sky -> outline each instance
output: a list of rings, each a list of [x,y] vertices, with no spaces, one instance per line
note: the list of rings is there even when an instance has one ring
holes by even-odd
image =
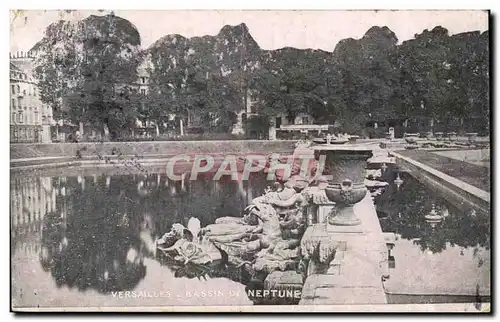
[[[275,49],[284,47],[309,48],[333,51],[339,40],[351,37],[356,39],[361,38],[371,26],[387,26],[395,33],[400,42],[413,38],[415,34],[439,25],[449,30],[450,34],[478,30],[482,32],[488,29],[488,15],[486,11],[473,10],[423,11],[425,10],[379,11],[366,10],[362,11],[336,11],[332,10],[302,11],[285,10],[277,11],[205,10],[143,10],[115,10],[114,14],[132,22],[137,28],[141,36],[142,47],[146,48],[158,39],[167,34],[180,34],[186,37],[209,35],[216,35],[224,25],[237,25],[243,22],[247,25],[252,36],[263,49]],[[27,51],[43,36],[45,28],[51,23],[60,19],[69,20],[76,20],[84,18],[91,14],[103,15],[111,11],[98,11],[82,10],[70,13],[52,10],[28,10],[19,12],[10,11],[10,51]]]

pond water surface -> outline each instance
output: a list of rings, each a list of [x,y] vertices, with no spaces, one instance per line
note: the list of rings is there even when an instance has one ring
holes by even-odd
[[[244,283],[240,278],[222,270],[204,278],[190,278],[162,264],[154,254],[154,240],[170,229],[172,224],[178,222],[186,225],[190,217],[199,217],[202,226],[212,223],[220,216],[240,216],[243,209],[255,197],[261,195],[268,184],[265,175],[259,174],[244,182],[212,180],[210,176],[193,181],[169,181],[165,174],[131,175],[49,175],[31,176],[13,173],[11,177],[11,221],[12,289],[13,303],[15,307],[149,306],[192,305],[253,305],[252,301],[246,296]],[[444,295],[456,295],[460,301],[476,301],[475,295],[489,296],[490,288],[489,215],[450,205],[443,199],[431,193],[409,176],[403,176],[404,184],[398,189],[393,185],[375,201],[383,230],[397,233],[398,239],[392,252],[394,267],[386,284],[391,302],[423,301],[448,301],[450,297],[438,297]],[[434,203],[445,219],[433,228],[424,218]]]
[[[212,223],[220,216],[240,216],[243,209],[252,198],[261,194],[266,186],[265,177],[256,177],[246,182],[224,181],[215,181],[208,177],[195,180],[169,181],[163,173],[149,175],[46,177],[13,176],[11,182],[11,230],[13,299],[15,306],[98,306],[221,305],[248,305],[252,303],[245,294],[245,285],[224,277],[203,279],[176,277],[176,272],[160,264],[154,254],[154,240],[169,230],[172,224],[178,222],[186,225],[190,217],[199,217],[202,226]],[[136,291],[124,295],[117,291]]]
[[[397,239],[391,254],[390,278],[384,283],[390,302],[400,303],[463,302],[489,301],[491,264],[490,255],[490,214],[459,204],[451,204],[442,196],[430,190],[406,173],[401,173],[402,184],[399,188],[393,182],[384,193],[375,199],[375,203],[383,231],[395,233]],[[425,218],[432,210],[433,204],[438,215],[442,216],[442,220],[434,224]]]

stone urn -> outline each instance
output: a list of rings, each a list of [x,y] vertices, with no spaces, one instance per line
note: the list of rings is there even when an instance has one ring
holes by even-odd
[[[336,226],[355,226],[361,224],[360,220],[356,215],[354,211],[353,206],[362,200],[366,195],[368,191],[364,183],[366,172],[366,167],[368,159],[372,157],[372,149],[362,146],[348,145],[342,146],[318,146],[314,147],[316,157],[319,158],[325,154],[325,173],[331,177],[325,191],[326,195],[330,201],[335,202],[336,206],[328,216],[327,223]]]

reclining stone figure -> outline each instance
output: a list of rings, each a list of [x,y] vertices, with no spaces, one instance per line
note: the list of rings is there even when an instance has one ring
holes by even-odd
[[[282,186],[276,185],[274,189],[269,189],[263,196],[255,198],[252,203],[245,209],[243,217],[224,217],[217,219],[215,223],[197,230],[195,234],[180,224],[174,224],[171,231],[167,233],[157,241],[157,247],[177,263],[209,264],[225,258],[228,264],[232,264],[238,267],[243,267],[252,273],[261,272],[266,275],[277,269],[283,270],[292,268],[298,260],[300,238],[305,226],[305,218],[303,208],[308,202],[307,192],[303,190],[308,187],[309,181],[298,176],[294,176]]]

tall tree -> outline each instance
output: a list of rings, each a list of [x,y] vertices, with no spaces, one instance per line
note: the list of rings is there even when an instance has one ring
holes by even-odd
[[[190,104],[186,84],[188,73],[188,65],[187,60],[192,53],[192,49],[190,49],[187,39],[179,35],[168,35],[155,42],[148,50],[148,58],[151,63],[149,71],[149,90],[147,100],[147,107],[144,113],[144,117],[149,120],[153,120],[158,124],[166,120],[169,114],[175,114],[182,118],[187,117],[187,111]]]
[[[198,125],[214,131],[227,132],[235,121],[236,113],[244,109],[249,74],[255,67],[256,62],[255,58],[260,49],[249,33],[246,25],[241,24],[237,26],[224,26],[217,36],[208,36],[187,38],[177,35],[167,35],[153,44],[148,50],[152,61],[151,76],[150,114],[156,117],[169,113],[176,113],[186,121],[189,115],[198,120]]]
[[[47,28],[44,38],[31,49],[37,52],[35,63],[42,101],[53,106],[56,113],[65,114],[73,121],[89,123],[110,132],[112,138],[116,138],[122,134],[123,128],[130,129],[134,124],[138,102],[137,89],[133,86],[137,81],[137,68],[141,60],[140,49],[140,37],[138,31],[129,21],[111,14],[104,16],[92,16],[76,22],[58,21]]]
[[[324,112],[327,98],[327,75],[325,66],[329,61],[330,54],[322,51],[302,50],[289,47],[277,50],[264,52],[261,56],[259,67],[250,85],[255,94],[259,113],[271,117],[284,114],[292,121],[298,113],[307,113],[322,117],[326,117]]]
[[[404,42],[399,49],[399,67],[402,69],[400,82],[403,87],[403,95],[407,97],[403,99],[403,114],[410,116],[424,116],[437,121],[441,121],[445,118],[447,110],[452,106],[452,96],[450,96],[453,86],[453,81],[451,77],[451,69],[450,38],[446,29],[439,26],[429,31],[426,29],[420,34],[415,35],[415,39]],[[454,113],[460,112],[455,109]],[[432,120],[430,124],[434,124]]]
[[[488,97],[489,89],[489,78],[488,71],[489,67],[488,46],[488,38],[481,35],[479,31],[458,34],[451,37],[450,41],[451,51],[451,56],[450,60],[452,76],[450,80],[453,84],[453,90],[449,93],[452,94],[454,106],[450,106],[447,110],[447,112],[462,119],[469,119],[468,125],[464,125],[464,130],[473,131],[472,125],[483,133],[488,131],[489,109]]]
[[[334,95],[338,97],[337,102],[339,108],[338,113],[347,130],[357,132],[361,131],[366,121],[371,117],[378,119],[384,119],[395,117],[395,108],[397,104],[396,96],[398,84],[398,72],[396,68],[394,56],[398,39],[388,27],[371,27],[361,39],[357,40],[351,38],[343,40],[337,44],[333,54],[340,81],[339,88]]]

